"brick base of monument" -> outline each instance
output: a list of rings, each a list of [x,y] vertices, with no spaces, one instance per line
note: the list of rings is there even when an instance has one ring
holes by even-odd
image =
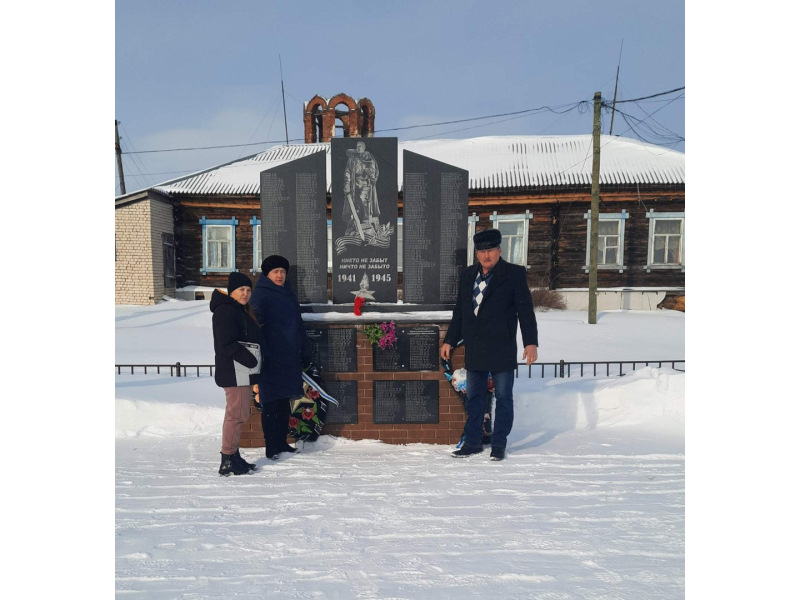
[[[394,444],[425,443],[453,445],[460,440],[466,419],[462,401],[445,377],[441,367],[436,371],[374,372],[373,367],[373,349],[363,332],[365,323],[358,323],[356,336],[358,372],[338,373],[325,373],[322,379],[330,381],[358,381],[358,422],[347,424],[326,423],[322,434],[355,440],[372,439]],[[439,385],[438,423],[413,423],[376,424],[373,420],[373,382],[382,380],[425,381],[437,381]],[[240,442],[242,448],[265,447],[259,414],[253,408],[250,418],[244,426]],[[438,326],[440,346],[447,329],[448,322],[403,322],[402,326]],[[452,353],[451,362],[454,369],[463,368],[463,347]],[[287,438],[290,443],[295,440]]]

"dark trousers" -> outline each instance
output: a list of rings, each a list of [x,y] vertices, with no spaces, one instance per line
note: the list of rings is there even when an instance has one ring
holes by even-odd
[[[288,424],[290,413],[289,398],[275,400],[265,404],[261,416],[261,422],[265,440],[266,452],[267,455],[276,453],[281,451],[285,447],[288,433]]]
[[[495,389],[495,403],[494,424],[491,441],[491,446],[506,449],[507,438],[512,428],[514,415],[513,396],[514,370],[505,372],[491,372]],[[477,447],[482,445],[482,427],[485,409],[489,372],[467,370],[467,421],[464,429],[466,446]]]

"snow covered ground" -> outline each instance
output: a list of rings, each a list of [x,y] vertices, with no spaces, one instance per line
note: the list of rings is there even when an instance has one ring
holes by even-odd
[[[685,533],[685,373],[643,366],[625,377],[570,379],[520,378],[515,385],[516,414],[507,461],[490,462],[488,452],[464,459],[450,458],[452,447],[421,444],[402,446],[324,437],[293,455],[269,462],[258,449],[243,449],[244,456],[259,465],[257,473],[221,479],[217,474],[224,395],[210,377],[173,378],[162,375],[116,375],[116,423],[115,584],[117,597],[166,598],[281,598],[360,599],[500,598],[571,599],[675,599],[684,597]],[[599,314],[598,325],[587,325],[585,312],[539,312],[540,361],[684,359],[684,313],[617,311]],[[151,307],[116,306],[116,363],[212,363],[213,353],[208,302],[167,302]]]

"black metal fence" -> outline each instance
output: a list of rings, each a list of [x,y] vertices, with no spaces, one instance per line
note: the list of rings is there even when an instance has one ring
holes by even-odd
[[[525,372],[528,378],[533,377],[536,371],[540,377],[568,378],[574,376],[583,377],[602,377],[621,376],[644,366],[652,366],[660,368],[668,367],[679,372],[685,372],[685,360],[613,361],[578,362],[562,360],[556,363],[534,363],[530,365],[518,364],[516,372],[518,378]]]
[[[548,363],[518,364],[516,372],[517,379],[522,376],[543,378],[600,377],[622,376],[641,367],[648,366],[663,368],[667,367],[680,372],[685,372],[685,360],[658,360],[574,362],[575,361],[562,361]],[[191,364],[183,365],[179,362],[173,364],[152,364],[148,365],[140,364],[115,365],[117,375],[126,374],[159,374],[164,373],[174,377],[203,376],[213,376],[214,365],[201,365]]]

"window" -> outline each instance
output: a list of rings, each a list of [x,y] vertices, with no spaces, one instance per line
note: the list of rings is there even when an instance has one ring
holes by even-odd
[[[203,265],[201,271],[204,275],[210,272],[229,272],[235,269],[235,228],[238,224],[238,220],[234,216],[229,220],[209,220],[203,216],[200,220],[202,232]]]
[[[253,260],[252,273],[256,273],[260,272],[260,266],[263,259],[262,257],[261,242],[261,223],[259,217],[253,216],[250,221],[253,231]]]
[[[657,213],[651,209],[646,215],[649,220],[648,255],[648,262],[644,268],[649,272],[654,269],[685,269],[685,246],[684,231],[685,213]]]
[[[598,215],[598,246],[597,265],[598,269],[617,270],[622,273],[625,269],[624,262],[624,245],[625,223],[629,215],[623,210],[619,213],[602,213]],[[587,222],[586,263],[583,268],[585,272],[589,271],[591,239],[591,210],[583,215]]]
[[[397,243],[398,259],[397,257],[398,272],[403,272],[403,219],[398,217],[397,224]]]
[[[164,284],[164,288],[174,288],[176,283],[176,264],[175,253],[174,234],[162,233],[163,264]]]
[[[479,219],[476,213],[474,213],[470,216],[468,216],[468,238],[467,261],[467,266],[471,265],[475,262],[474,245],[473,237],[476,230],[476,225]]]
[[[328,219],[327,222],[327,269],[328,273],[332,273],[332,252],[333,254],[332,245],[332,220]]]
[[[493,226],[497,228],[501,233],[502,237],[502,255],[507,262],[527,267],[528,247],[528,223],[532,216],[528,210],[525,214],[509,215],[498,215],[496,211],[489,218],[494,222]]]

